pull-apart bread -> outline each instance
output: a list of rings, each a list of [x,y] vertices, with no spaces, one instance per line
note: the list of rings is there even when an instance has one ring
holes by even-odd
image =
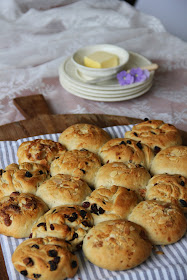
[[[187,180],[184,176],[178,175],[163,174],[159,174],[152,177],[148,183],[147,187],[146,188],[146,192],[145,199],[148,200],[156,200],[160,201],[167,202],[178,205],[186,214],[187,210]]]
[[[94,220],[94,224],[96,224],[100,222],[108,220],[121,219],[126,219],[132,210],[138,203],[139,201],[138,196],[135,191],[122,187],[113,185],[113,186],[107,188],[102,186],[91,193],[82,204],[82,206],[91,212]]]
[[[99,152],[99,156],[101,157],[102,161],[104,164],[114,162],[120,162],[129,163],[140,164],[146,168],[149,169],[154,156],[154,154],[150,147],[146,145],[136,141],[130,139],[122,138],[116,138],[110,140],[106,143],[102,147]]]
[[[161,150],[171,146],[181,145],[182,143],[182,139],[180,133],[177,128],[173,125],[162,122],[164,121],[158,120],[149,120],[142,122],[134,126],[133,127],[131,131],[127,131],[125,134],[125,138],[129,138],[147,145],[152,148],[155,153],[155,154]]]
[[[95,177],[98,171],[101,166],[101,161],[97,154],[93,153],[84,149],[82,150],[78,150],[66,151],[63,155],[58,158],[57,158],[52,162],[50,170],[52,176],[56,175],[57,174],[66,174],[77,177],[84,180],[88,183],[88,185],[94,187]]]
[[[178,174],[183,176],[187,178],[187,146],[174,146],[165,149],[159,152],[155,157],[152,162],[152,163],[150,171],[153,175],[158,174],[162,174],[166,173],[171,174]]]
[[[187,228],[186,218],[185,218],[184,214],[179,207],[174,204],[158,201],[154,201],[148,200],[140,202],[133,210],[131,214],[129,215],[128,220],[140,225],[145,229],[149,239],[153,244],[158,245],[165,245],[174,243],[181,239],[185,233]]]
[[[38,197],[32,194],[27,194],[23,193],[13,192],[10,196],[6,196],[0,199],[0,233],[5,235],[10,236],[17,238],[21,238],[30,237],[31,229],[33,225],[48,209],[47,205]]]
[[[68,149],[66,150],[71,150],[78,149],[76,150],[86,149],[92,152],[97,153],[100,148],[101,147],[102,147],[104,143],[111,139],[111,137],[106,131],[99,127],[91,124],[85,124],[79,123],[81,124],[75,124],[69,127],[63,131],[59,137],[58,141],[62,144]]]
[[[152,246],[145,233],[144,229],[140,226],[134,223],[128,221],[122,220],[115,220],[109,221],[102,222],[93,227],[88,233],[84,239],[83,244],[83,251],[87,259],[94,264],[98,266],[112,271],[116,271],[129,269],[134,267],[140,264],[146,260],[150,256],[151,252]]]
[[[70,243],[72,252],[81,248],[83,239],[88,231],[93,225],[93,219],[91,213],[84,208],[80,206],[76,205],[68,205],[66,206],[59,206],[51,209],[39,219],[32,229],[32,237],[39,237],[43,238],[48,236],[55,237],[62,239]]]
[[[136,191],[136,192],[140,196],[144,197],[145,193],[145,188],[149,181],[151,177],[150,174],[146,168],[138,164],[138,165],[131,163],[127,163],[127,164],[120,162],[112,162],[114,163],[109,163],[102,166],[99,170],[96,176],[95,181],[95,188],[99,188],[101,186],[107,187],[111,187],[113,185],[124,187],[128,189]]]
[[[17,238],[31,237],[19,245],[12,256],[12,261],[16,269],[23,275],[31,279],[52,280],[61,280],[75,276],[78,269],[78,259],[73,252],[82,249],[87,260],[99,267],[113,271],[126,270],[136,267],[148,259],[151,253],[153,245],[165,245],[174,243],[180,240],[185,234],[187,226],[185,215],[187,211],[187,146],[183,146],[180,134],[176,127],[159,120],[148,120],[133,126],[131,131],[126,132],[124,138],[112,138],[109,134],[101,128],[91,124],[75,124],[67,128],[61,133],[57,142],[45,139],[39,139],[23,142],[18,148],[17,155],[19,165],[14,163],[7,166],[4,170],[0,170],[0,233]]]
[[[0,170],[0,199],[1,197],[10,195],[12,192],[29,193],[35,194],[37,190],[37,189],[43,182],[49,178],[49,173],[46,167],[36,163],[30,163],[26,162],[19,165],[14,163],[7,166],[4,170]]]
[[[50,208],[57,206],[70,204],[81,205],[81,204],[86,197],[91,194],[91,190],[90,188],[85,181],[82,180],[77,177],[74,177],[70,175],[62,174],[57,174],[42,184],[41,184],[36,193],[37,196],[43,199],[49,207]]]
[[[68,244],[64,241],[60,239],[52,237],[48,237],[44,238],[34,238],[26,240],[19,245],[16,249],[12,256],[12,261],[16,269],[20,274],[29,278],[29,279],[54,280],[62,280],[74,277],[78,269],[78,261],[77,256],[69,251]]]
[[[52,141],[53,140],[41,139],[35,139],[37,140],[27,141],[23,142],[19,147],[17,153],[18,160],[19,164],[23,163],[24,162],[33,162],[38,163],[47,167],[49,171],[51,162],[57,157],[64,153],[66,149],[63,145],[58,142]]]

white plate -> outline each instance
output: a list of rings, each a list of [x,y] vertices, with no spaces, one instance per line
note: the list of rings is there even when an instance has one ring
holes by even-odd
[[[90,96],[99,97],[111,98],[123,96],[128,96],[144,90],[150,86],[151,84],[152,86],[152,80],[147,83],[143,84],[139,87],[136,87],[128,90],[124,90],[104,91],[92,89],[89,89],[78,86],[75,84],[69,81],[65,76],[61,75],[59,79],[62,86],[64,86],[64,85],[71,88],[73,90]]]
[[[132,99],[140,96],[147,92],[151,87],[152,85],[152,83],[147,87],[143,90],[141,90],[133,94],[128,95],[121,95],[118,97],[110,97],[112,96],[101,97],[93,95],[88,95],[84,90],[84,94],[83,91],[72,88],[73,87],[69,84],[65,84],[67,83],[63,81],[61,81],[61,85],[69,92],[74,95],[82,98],[94,101],[112,102],[122,101]]]
[[[81,87],[83,86],[78,85],[70,80],[67,76],[62,73],[61,74],[59,77],[61,84],[64,81],[69,84],[76,89],[81,90],[86,90],[86,92],[94,93],[95,95],[99,95],[101,94],[106,95],[127,94],[131,94],[137,91],[142,90],[152,83],[153,77],[153,76],[149,79],[143,83],[139,83],[139,86],[133,88],[127,89],[126,90],[126,86],[119,88],[121,89],[111,90],[105,90],[89,88]]]
[[[142,83],[135,83],[130,85],[122,86],[119,84],[117,79],[116,78],[99,83],[95,84],[90,84],[83,81],[77,73],[77,69],[71,60],[71,58],[69,58],[66,60],[60,65],[59,70],[59,76],[63,75],[64,76],[72,83],[75,85],[79,86],[82,88],[86,88],[98,90],[105,90],[109,91],[118,90],[128,90],[132,88],[139,87]],[[148,65],[152,64],[151,63],[148,59],[138,54],[131,52],[129,52],[130,56],[129,55],[129,60],[125,67],[126,71],[128,69],[140,67]],[[145,83],[150,81],[152,80],[154,75],[154,71],[150,71],[150,77],[143,83]]]

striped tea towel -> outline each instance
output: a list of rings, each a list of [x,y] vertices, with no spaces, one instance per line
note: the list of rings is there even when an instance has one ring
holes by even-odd
[[[125,271],[109,271],[105,269],[102,269],[92,264],[84,258],[83,252],[76,252],[79,260],[79,270],[73,280],[187,280],[187,233],[180,241],[174,244],[165,246],[156,246],[148,260],[139,266],[133,269]],[[11,163],[17,163],[17,150],[20,144],[24,141],[32,140],[40,138],[45,139],[50,139],[54,141],[57,141],[60,134],[56,134],[44,135],[20,139],[16,141],[4,141],[0,142],[0,168],[4,168]],[[25,239],[16,239],[12,237],[8,237],[0,234],[0,240],[3,253],[8,274],[10,280],[23,280],[27,279],[16,271],[11,261],[11,256],[16,248]],[[131,131],[132,125],[127,126],[108,127],[104,129],[114,138],[119,137],[124,137],[125,131]],[[110,256],[106,256],[108,259]],[[48,280],[54,280],[53,278]]]

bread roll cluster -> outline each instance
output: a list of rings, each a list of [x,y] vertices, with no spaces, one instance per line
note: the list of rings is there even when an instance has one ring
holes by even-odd
[[[121,138],[112,139],[108,133],[99,127],[89,124],[76,124],[69,127],[61,133],[58,142],[41,139],[23,142],[19,147],[17,153],[19,164],[11,164],[0,172],[0,233],[17,238],[31,237],[18,246],[12,256],[12,261],[16,269],[23,275],[32,279],[57,279],[61,280],[75,275],[78,269],[78,260],[74,252],[81,249],[88,260],[99,267],[116,271],[134,268],[146,260],[150,255],[154,245],[165,245],[175,243],[183,237],[186,231],[187,225],[184,214],[187,210],[187,175],[186,171],[187,157],[187,147],[182,145],[180,133],[174,126],[159,120],[147,120],[135,126]]]

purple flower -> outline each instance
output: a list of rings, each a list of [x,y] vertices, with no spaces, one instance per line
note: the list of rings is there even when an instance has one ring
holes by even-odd
[[[130,74],[134,77],[134,81],[135,83],[138,82],[144,82],[149,76],[150,75],[148,70],[143,70],[140,68],[133,68],[130,70]]]
[[[131,72],[124,71],[126,70],[120,72],[117,74],[117,78],[119,82],[120,85],[128,85],[134,83],[140,82],[144,82],[145,80],[149,78],[150,74],[150,73],[147,69],[143,70],[140,68],[133,68],[129,71]]]
[[[120,85],[128,85],[133,83],[134,81],[134,77],[129,73],[124,70],[125,71],[122,71],[117,74],[117,78],[119,82]]]

